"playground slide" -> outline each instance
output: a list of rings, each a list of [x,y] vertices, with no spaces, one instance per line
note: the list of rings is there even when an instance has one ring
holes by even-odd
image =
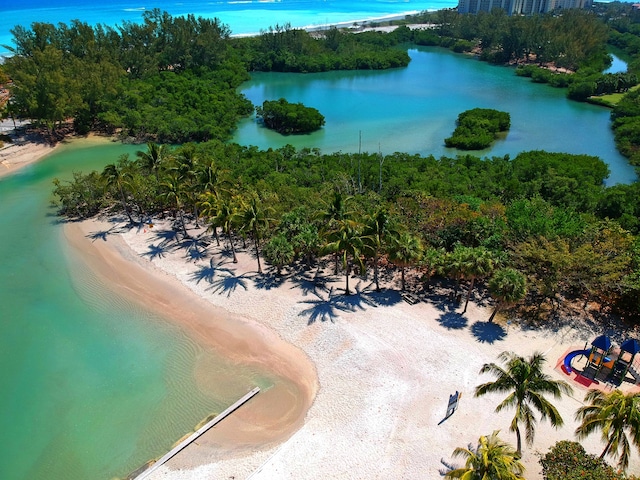
[[[567,374],[570,374],[572,371],[571,363],[573,359],[577,356],[582,355],[588,356],[590,354],[590,350],[577,350],[569,352],[565,357],[564,360],[564,369]]]

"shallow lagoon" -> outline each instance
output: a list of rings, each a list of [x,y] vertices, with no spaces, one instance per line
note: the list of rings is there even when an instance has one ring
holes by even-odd
[[[123,477],[150,459],[160,456],[207,415],[221,411],[256,384],[265,387],[270,380],[249,368],[232,365],[201,347],[168,320],[114,293],[66,248],[61,225],[49,204],[53,178],[69,179],[72,171],[99,169],[126,153],[132,154],[139,148],[112,143],[100,145],[80,141],[62,147],[46,159],[0,181],[0,247],[3,251],[0,266],[0,365],[0,445],[0,478],[10,480],[79,480]],[[195,371],[206,367],[212,378],[228,378],[213,387],[199,383]]]
[[[437,156],[454,156],[461,152],[444,147],[444,139],[452,133],[458,113],[471,108],[492,108],[509,112],[511,116],[511,129],[506,138],[495,143],[492,148],[471,154],[482,156],[514,156],[521,151],[536,150],[596,155],[609,164],[611,175],[607,184],[632,182],[636,177],[634,170],[616,150],[610,124],[610,109],[571,101],[565,98],[565,90],[532,83],[529,79],[517,77],[512,68],[493,66],[469,56],[456,54],[440,48],[420,48],[409,50],[412,60],[408,68],[379,72],[330,72],[314,74],[257,73],[240,89],[256,105],[283,97],[319,109],[326,119],[326,126],[320,131],[305,136],[283,136],[262,127],[252,118],[242,121],[233,139],[241,144],[276,148],[289,143],[297,147],[318,147],[324,152],[355,152],[359,150],[387,154],[399,151]]]

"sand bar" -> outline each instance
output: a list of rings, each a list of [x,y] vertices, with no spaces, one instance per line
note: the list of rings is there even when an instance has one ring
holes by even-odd
[[[371,279],[351,278],[359,293],[350,297],[343,296],[344,276],[333,277],[331,264],[319,270],[290,272],[281,279],[271,272],[258,276],[251,246],[239,253],[239,263],[233,264],[223,248],[211,241],[197,261],[185,260],[186,249],[165,244],[162,255],[148,255],[166,240],[167,223],[156,223],[154,229],[133,228],[92,243],[85,235],[110,226],[92,221],[66,226],[66,234],[93,267],[126,291],[153,305],[179,310],[170,316],[212,348],[222,348],[225,354],[254,361],[274,369],[307,395],[308,403],[297,404],[297,409],[281,408],[282,395],[260,397],[261,405],[248,405],[237,419],[230,417],[224,431],[211,430],[198,445],[190,446],[152,475],[152,479],[279,479],[288,478],[411,479],[440,478],[441,459],[450,461],[453,450],[499,428],[504,439],[515,444],[515,435],[507,431],[513,412],[494,413],[501,396],[473,397],[474,386],[491,379],[478,377],[480,367],[506,349],[525,356],[540,350],[548,357],[548,373],[559,380],[569,378],[556,368],[557,361],[572,346],[580,348],[602,331],[577,321],[565,321],[552,329],[534,330],[519,327],[517,323],[494,325],[487,324],[491,306],[486,299],[473,304],[464,316],[435,291],[429,302],[410,305],[399,296],[397,280],[391,276],[383,293],[371,292]],[[574,411],[581,405],[586,389],[574,383],[574,395],[555,402],[567,425],[557,431],[544,422],[538,425],[534,446],[525,449],[523,459],[530,479],[541,478],[538,456],[560,439],[574,439]],[[443,422],[450,393],[463,393],[457,412]],[[603,447],[597,434],[582,443],[590,453],[599,454]],[[203,268],[210,268],[209,277],[196,283],[194,279]],[[632,455],[631,472],[640,466],[637,454]],[[232,340],[217,342],[219,330]],[[612,337],[620,343],[627,333]],[[272,416],[286,418],[281,423]]]

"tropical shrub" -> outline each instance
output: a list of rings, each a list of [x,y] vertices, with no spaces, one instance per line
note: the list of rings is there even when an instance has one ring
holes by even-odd
[[[325,121],[324,117],[317,109],[305,106],[301,103],[293,104],[282,98],[276,101],[264,101],[263,106],[256,109],[257,115],[262,121],[267,128],[271,129],[283,134],[292,134],[309,133],[319,129],[324,125]]]
[[[627,478],[625,475],[617,473],[613,468],[601,459],[594,455],[586,453],[585,449],[579,443],[571,441],[560,441],[555,444],[545,455],[541,457],[540,462],[543,468],[543,476],[545,480],[622,480]]]
[[[510,124],[510,116],[507,112],[502,112],[492,109],[475,108],[464,112],[459,115],[457,121],[457,126],[451,137],[444,140],[447,147],[452,147],[464,150],[479,150],[489,147],[496,138],[498,133],[508,131]]]

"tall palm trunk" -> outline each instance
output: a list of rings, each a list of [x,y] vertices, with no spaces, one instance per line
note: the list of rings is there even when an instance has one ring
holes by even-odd
[[[255,251],[258,265],[258,273],[262,273],[262,271],[259,252],[259,241],[257,232],[254,228],[253,233],[253,238],[255,247]]]
[[[466,313],[471,294],[474,284],[475,280],[475,277],[472,277],[470,283],[469,288],[467,293],[465,305],[462,313]]]
[[[498,312],[499,312],[502,307],[502,303],[498,303],[492,314],[489,319],[488,322],[491,323],[493,322],[494,318]]]
[[[613,438],[610,438],[602,453],[599,457],[600,459],[604,459],[605,456],[608,452],[613,442]]]
[[[376,291],[380,293],[379,276],[379,275],[378,254],[376,250],[376,252],[374,256],[374,282],[376,286]]]
[[[516,426],[515,432],[516,430],[517,444],[517,453],[520,458],[522,455],[522,446],[521,435],[519,427]]]
[[[349,282],[350,268],[347,255],[345,253],[345,258],[346,282],[345,295],[350,295],[351,293],[349,287]]]
[[[232,251],[233,259],[233,263],[238,263],[238,262],[234,245],[232,235],[232,233],[230,229],[228,229],[227,232],[226,231],[230,244],[230,246]]]
[[[129,211],[128,205],[127,205],[125,196],[124,191],[121,184],[119,183],[118,185],[121,198],[121,201],[126,214],[129,220],[130,224],[134,224],[134,222]]]

